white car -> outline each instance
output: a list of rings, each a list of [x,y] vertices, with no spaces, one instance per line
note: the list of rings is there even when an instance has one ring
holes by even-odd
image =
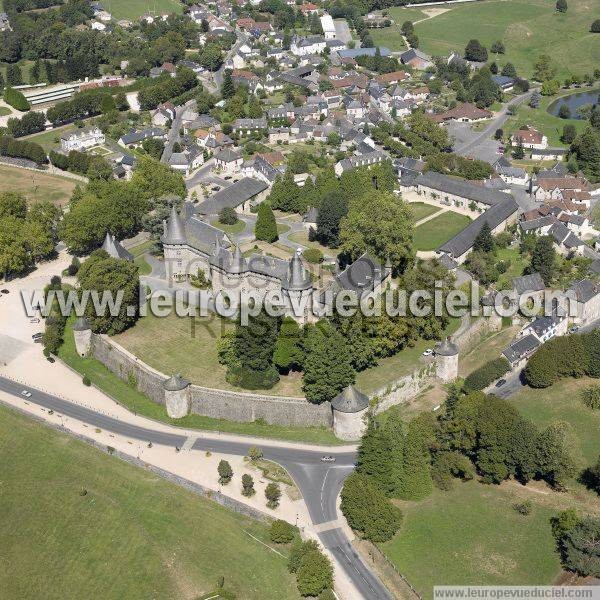
[[[428,357],[433,355],[434,354],[434,350],[430,348],[431,349],[426,349],[422,354],[423,357]]]
[[[335,462],[335,457],[328,455],[330,456],[323,456],[321,459],[322,462]]]
[[[28,391],[26,390],[22,390],[21,395],[25,397],[30,398],[32,394]]]

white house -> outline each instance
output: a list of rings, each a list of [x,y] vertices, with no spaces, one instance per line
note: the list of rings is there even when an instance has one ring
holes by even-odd
[[[79,151],[103,144],[105,141],[105,136],[100,129],[96,127],[96,128],[80,130],[61,136],[61,150],[65,152],[69,152],[73,150]]]
[[[327,42],[323,36],[315,35],[314,36],[304,37],[295,37],[291,44],[290,49],[291,53],[297,56],[305,56],[313,54],[319,54],[324,51]]]
[[[325,39],[327,40],[336,39],[336,31],[333,19],[330,14],[325,14],[320,17],[321,24],[324,34]]]
[[[521,142],[523,147],[529,149],[536,149],[538,150],[547,148],[548,144],[548,140],[546,136],[531,126],[528,126],[515,132],[511,138],[512,143],[516,145]]]

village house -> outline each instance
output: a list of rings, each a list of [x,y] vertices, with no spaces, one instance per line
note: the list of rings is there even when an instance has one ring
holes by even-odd
[[[511,137],[511,142],[515,145],[521,143],[524,148],[529,149],[538,149],[538,150],[547,148],[548,144],[548,140],[546,136],[531,126],[528,126],[515,132]]]
[[[215,170],[231,175],[239,172],[243,161],[243,156],[236,150],[229,148],[223,148],[214,153],[213,157],[215,162]]]
[[[454,108],[439,114],[432,115],[431,118],[436,122],[440,123],[451,120],[470,123],[484,120],[492,118],[493,114],[491,111],[485,109],[481,109],[470,103],[463,103],[458,105]]]
[[[198,214],[209,215],[217,215],[223,208],[228,207],[234,208],[239,214],[251,214],[251,208],[262,202],[268,193],[269,186],[264,181],[246,177],[217,192],[198,204],[197,209]]]
[[[568,290],[574,295],[576,304],[576,316],[573,321],[579,325],[585,325],[594,322],[600,318],[600,284],[597,283],[590,279],[584,279],[574,283]]]

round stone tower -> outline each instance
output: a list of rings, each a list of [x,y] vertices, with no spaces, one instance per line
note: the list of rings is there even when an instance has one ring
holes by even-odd
[[[455,380],[458,376],[458,363],[459,349],[457,345],[451,341],[450,337],[447,337],[444,341],[438,344],[435,349],[436,373],[438,378],[445,382],[450,382]]]
[[[91,348],[92,332],[88,319],[84,316],[77,318],[73,326],[73,334],[77,353],[82,357],[87,356]]]
[[[331,402],[333,414],[333,427],[334,433],[338,438],[349,441],[355,441],[361,438],[367,426],[366,414],[369,406],[369,400],[367,396],[359,391],[352,384],[346,388],[337,396]]]
[[[163,386],[165,397],[165,404],[168,415],[172,418],[181,418],[189,414],[190,410],[190,399],[189,382],[178,373],[163,382]]]

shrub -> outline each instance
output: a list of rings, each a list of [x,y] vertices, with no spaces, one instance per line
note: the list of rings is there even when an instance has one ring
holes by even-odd
[[[459,452],[455,451],[451,452],[439,452],[435,457],[432,470],[432,478],[434,483],[439,489],[446,490],[451,489],[454,478],[458,477],[464,480],[469,480],[473,478],[474,474],[473,466],[468,458]]]
[[[323,262],[324,258],[323,254],[321,250],[317,248],[308,248],[303,251],[303,255],[306,260],[310,263],[315,264]]]
[[[489,386],[492,382],[498,379],[510,371],[510,365],[507,359],[503,357],[499,357],[488,362],[481,367],[472,372],[465,380],[464,388],[466,392],[478,391],[482,390]]]
[[[88,375],[86,374],[84,374],[82,381],[85,386],[91,386],[91,381]]]
[[[594,410],[600,409],[600,386],[591,386],[585,389],[584,389],[581,395],[583,401],[585,405]]]
[[[243,474],[242,479],[242,494],[246,497],[250,497],[255,494],[254,483],[252,476],[248,474]]]
[[[219,482],[222,485],[227,485],[231,480],[233,476],[233,471],[229,462],[221,459],[218,466]]]
[[[267,485],[265,489],[265,496],[267,499],[267,507],[273,509],[278,508],[281,495],[281,491],[279,485],[273,482]]]
[[[247,457],[252,461],[255,461],[260,459],[263,457],[263,453],[261,449],[255,446],[253,446],[249,449]]]
[[[512,507],[516,510],[515,511],[522,515],[526,516],[530,514],[532,509],[532,505],[531,501],[527,500],[522,502],[516,503]]]
[[[67,267],[67,272],[69,276],[73,276],[76,275],[79,270],[80,266],[80,261],[78,257],[74,256],[68,268]]]
[[[285,520],[278,519],[273,522],[270,527],[269,535],[272,542],[280,544],[285,543],[290,543],[295,537],[297,532],[296,528]]]
[[[221,224],[229,225],[233,225],[237,223],[239,219],[235,210],[233,207],[229,207],[227,206],[222,209],[219,213],[218,219]]]
[[[563,552],[563,560],[565,567],[584,576],[600,577],[600,552],[598,549],[598,545],[600,538],[600,518],[588,517],[583,519],[564,535],[561,541]]]

